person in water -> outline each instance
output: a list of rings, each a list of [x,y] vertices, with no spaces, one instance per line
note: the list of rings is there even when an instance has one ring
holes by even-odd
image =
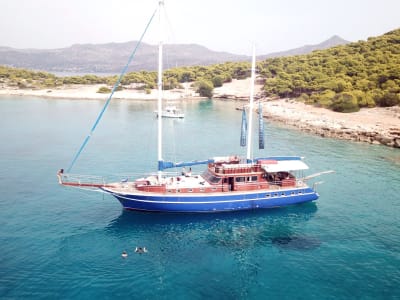
[[[123,258],[126,258],[128,255],[126,251],[123,251],[121,255]]]
[[[135,250],[135,252],[140,254],[147,253],[147,249],[144,247],[136,247]]]

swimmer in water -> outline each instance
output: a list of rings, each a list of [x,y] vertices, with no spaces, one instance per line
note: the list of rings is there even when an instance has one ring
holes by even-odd
[[[136,247],[135,250],[135,252],[140,254],[147,253],[147,249],[144,247]]]
[[[124,259],[125,258],[129,256],[128,255],[126,251],[123,251],[121,255]]]

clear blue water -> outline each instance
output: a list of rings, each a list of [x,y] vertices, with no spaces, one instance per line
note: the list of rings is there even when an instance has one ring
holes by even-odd
[[[109,196],[61,187],[57,183],[55,174],[59,168],[67,167],[90,129],[103,103],[98,101],[54,100],[2,97],[0,104],[0,299],[245,299],[399,299],[400,293],[400,150],[384,147],[320,138],[266,123],[266,151],[255,150],[254,156],[277,155],[303,155],[311,168],[310,173],[332,169],[337,173],[323,176],[324,183],[317,188],[321,196],[317,203],[263,211],[202,215],[147,214],[123,211],[118,201]],[[73,169],[75,173],[100,174],[151,171],[156,169],[156,124],[153,113],[156,107],[154,102],[114,101]],[[184,104],[186,120],[166,120],[165,159],[201,159],[217,155],[244,153],[239,147],[241,114],[233,108],[236,104],[228,102],[196,101]],[[148,253],[141,255],[134,253],[135,246],[146,246]],[[125,260],[120,256],[124,249],[129,255]]]

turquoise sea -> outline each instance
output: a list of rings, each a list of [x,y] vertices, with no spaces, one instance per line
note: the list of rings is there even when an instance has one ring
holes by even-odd
[[[400,150],[391,148],[322,138],[277,126],[266,121],[266,150],[254,150],[254,156],[281,155],[303,155],[310,166],[308,174],[333,169],[337,172],[322,176],[323,183],[317,187],[321,197],[315,203],[271,210],[216,214],[151,214],[123,211],[116,199],[103,194],[65,188],[58,185],[55,175],[58,169],[67,167],[86,136],[103,105],[103,101],[50,100],[35,98],[1,97],[0,105],[0,299],[400,299]],[[95,175],[154,171],[156,167],[156,137],[155,102],[115,100],[112,104],[71,172]],[[165,125],[165,158],[173,160],[198,159],[246,152],[239,147],[241,114],[235,108],[238,103],[207,100],[183,103],[186,116],[185,120],[166,120]],[[135,246],[145,246],[149,251],[141,255],[134,252]],[[129,255],[125,259],[120,256],[125,249]]]

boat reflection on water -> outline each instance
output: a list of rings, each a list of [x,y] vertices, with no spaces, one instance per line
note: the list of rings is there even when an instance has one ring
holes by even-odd
[[[238,250],[249,249],[271,245],[286,249],[301,250],[313,249],[319,246],[320,242],[318,238],[309,236],[302,233],[304,223],[308,221],[313,217],[317,210],[315,203],[310,203],[306,205],[288,207],[262,214],[248,220],[241,220],[241,222],[234,223],[230,226],[223,226],[227,224],[220,223],[217,230],[213,231],[210,236],[210,243],[219,246]]]
[[[302,234],[304,223],[312,219],[318,209],[315,203],[306,204],[268,210],[245,211],[219,214],[176,214],[158,213],[160,214],[127,211],[123,210],[119,217],[110,222],[106,229],[108,233],[119,236],[129,236],[135,240],[143,239],[157,248],[165,249],[176,246],[181,247],[180,243],[197,245],[203,249],[216,248],[227,248],[233,251],[263,247],[270,245],[276,246],[282,249],[307,250],[317,248],[321,243],[317,238]]]

